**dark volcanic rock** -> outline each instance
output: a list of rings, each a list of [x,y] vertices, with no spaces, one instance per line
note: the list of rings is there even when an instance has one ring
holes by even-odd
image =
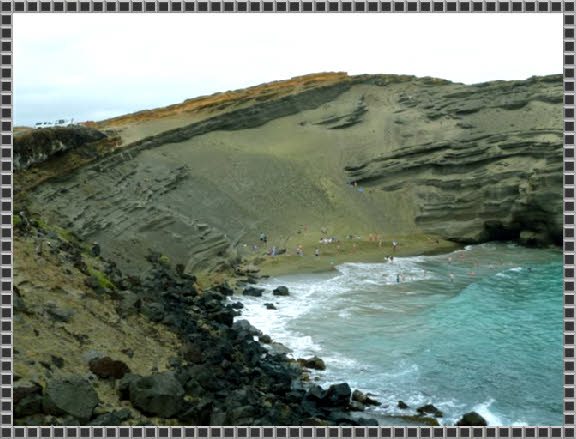
[[[123,377],[126,373],[130,372],[128,366],[123,362],[119,360],[114,360],[109,357],[103,357],[94,359],[89,362],[89,367],[91,371],[96,375],[101,378],[112,378],[119,379]]]
[[[407,404],[403,401],[398,401],[398,407],[401,409],[405,409],[409,408]]]
[[[14,388],[13,393],[14,417],[19,418],[35,414],[41,413],[43,408],[43,402],[42,389],[38,384],[27,386],[18,386]]]
[[[329,406],[347,406],[350,400],[352,392],[350,386],[346,383],[341,383],[337,384],[334,384],[329,387],[326,397],[323,401],[323,404]]]
[[[262,294],[265,290],[261,288],[252,287],[248,287],[243,290],[243,295],[247,296],[260,297],[262,296]]]
[[[227,282],[224,282],[212,287],[214,290],[219,292],[227,296],[231,296],[234,294],[234,290],[231,288]]]
[[[287,296],[289,295],[289,291],[287,287],[283,286],[279,286],[273,290],[273,295],[278,296]]]
[[[268,310],[277,310],[276,306],[274,304],[270,303],[266,303],[265,305]]]
[[[14,137],[14,153],[13,158],[15,170],[24,169],[34,164],[42,162],[55,154],[82,146],[88,143],[104,139],[107,135],[95,129],[83,127],[75,127],[71,128],[48,128],[36,130],[23,135]]]
[[[49,381],[46,387],[43,407],[46,413],[56,415],[69,415],[83,422],[91,418],[94,408],[99,404],[98,395],[88,380],[77,376],[71,376],[64,378],[59,378]]]
[[[471,412],[463,415],[461,419],[456,423],[456,426],[486,426],[488,425],[486,421],[482,416],[475,412]]]
[[[163,320],[165,314],[163,305],[158,303],[153,302],[151,303],[144,303],[142,306],[142,313],[152,321],[155,322],[159,322]]]
[[[435,416],[436,417],[442,417],[443,413],[438,409],[434,406],[430,404],[427,404],[416,409],[419,414],[422,415],[431,414]]]
[[[297,359],[298,364],[302,365],[304,367],[317,370],[322,370],[322,371],[326,369],[326,365],[322,359],[316,356],[313,357],[309,359]]]
[[[140,377],[133,380],[129,385],[129,397],[133,405],[147,415],[158,416],[164,418],[171,418],[178,414],[184,406],[183,395],[184,397],[184,389],[176,377],[174,372],[168,371],[145,377]]]

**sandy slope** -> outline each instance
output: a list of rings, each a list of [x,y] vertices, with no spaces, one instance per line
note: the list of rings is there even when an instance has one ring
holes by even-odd
[[[257,99],[243,97],[229,106],[221,105],[218,109],[168,112],[155,119],[149,114],[143,119],[131,117],[101,124],[105,127],[121,130],[126,152],[82,169],[63,181],[43,185],[30,197],[35,208],[85,237],[102,243],[104,254],[117,256],[126,269],[137,269],[131,258],[145,253],[148,247],[155,248],[194,271],[221,264],[236,254],[235,245],[258,245],[258,236],[262,231],[270,237],[268,244],[293,249],[301,243],[309,253],[317,245],[320,227],[326,226],[329,234],[342,239],[351,234],[366,238],[373,232],[389,242],[399,236],[428,245],[430,236],[442,236],[442,230],[426,231],[414,221],[422,212],[425,200],[418,194],[426,180],[409,169],[410,157],[405,158],[406,169],[396,180],[399,184],[383,189],[387,183],[386,174],[378,173],[378,182],[365,181],[344,170],[405,149],[438,142],[458,142],[479,135],[538,129],[561,131],[561,81],[505,83],[488,84],[475,89],[445,81],[386,76],[374,79],[333,81],[325,90],[337,90],[308,96],[299,89]],[[197,134],[191,134],[191,122],[210,123]],[[364,192],[359,192],[347,183],[356,178]],[[559,143],[555,134],[543,135],[546,142]],[[297,234],[303,224],[317,233]],[[474,103],[470,96],[482,96],[475,109],[467,108]],[[489,165],[496,169],[500,166],[499,162]],[[546,160],[536,166],[547,166]]]

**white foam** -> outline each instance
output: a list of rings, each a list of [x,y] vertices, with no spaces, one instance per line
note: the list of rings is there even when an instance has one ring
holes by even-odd
[[[497,426],[507,425],[503,421],[501,417],[489,410],[490,407],[494,401],[491,397],[489,400],[479,404],[473,407],[473,411],[477,413],[485,419],[488,425]]]

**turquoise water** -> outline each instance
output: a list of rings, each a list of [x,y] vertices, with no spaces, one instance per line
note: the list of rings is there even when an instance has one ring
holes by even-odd
[[[414,407],[430,402],[445,412],[442,424],[453,425],[461,414],[473,410],[483,415],[490,425],[562,425],[562,259],[560,251],[531,250],[511,245],[489,243],[447,255],[396,259],[394,263],[365,264],[355,263],[343,264],[333,273],[282,277],[268,280],[262,286],[268,290],[262,298],[241,298],[245,305],[244,316],[256,326],[293,350],[293,357],[317,355],[326,361],[327,371],[316,373],[322,383],[347,382],[353,387],[373,393],[385,405],[369,414],[384,419],[383,415],[407,413],[396,407],[397,401],[402,400]],[[273,297],[270,290],[279,285],[287,285],[292,293],[290,297]],[[279,311],[266,310],[263,303],[276,302]]]

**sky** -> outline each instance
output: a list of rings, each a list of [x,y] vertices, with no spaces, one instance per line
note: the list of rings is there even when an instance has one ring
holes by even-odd
[[[14,19],[14,122],[16,126],[73,117],[76,121],[99,120],[141,110],[179,103],[186,99],[255,85],[305,74],[341,70],[351,74],[379,73],[430,76],[470,84],[494,80],[526,79],[532,75],[562,74],[562,14],[213,14],[93,14],[15,14]]]

